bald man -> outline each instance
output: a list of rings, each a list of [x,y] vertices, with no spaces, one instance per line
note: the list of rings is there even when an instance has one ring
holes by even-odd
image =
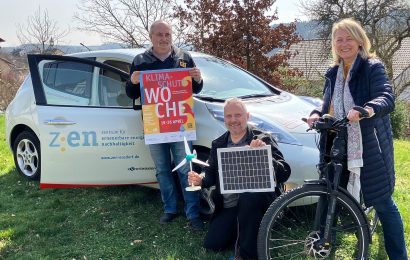
[[[238,255],[234,259],[257,259],[257,235],[260,223],[264,214],[271,203],[276,197],[278,193],[272,192],[250,192],[235,194],[221,194],[220,190],[217,153],[217,148],[238,147],[243,146],[258,147],[270,145],[272,153],[272,163],[275,170],[277,184],[283,183],[289,178],[291,171],[290,167],[285,161],[282,154],[279,150],[276,142],[269,133],[267,133],[248,124],[249,114],[243,101],[237,98],[226,100],[224,107],[224,119],[225,125],[228,131],[213,141],[210,154],[208,161],[209,167],[205,167],[205,175],[200,175],[195,172],[189,172],[189,183],[206,188],[216,185],[216,189],[213,195],[213,199],[215,203],[215,211],[209,224],[208,231],[204,241],[204,247],[211,250],[218,251],[224,250],[236,245]]]

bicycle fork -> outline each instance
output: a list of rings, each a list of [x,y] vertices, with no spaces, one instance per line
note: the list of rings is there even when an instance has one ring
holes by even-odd
[[[317,247],[322,248],[329,249],[335,239],[336,234],[331,232],[332,227],[336,220],[336,205],[338,194],[339,193],[338,188],[342,171],[342,164],[338,163],[333,163],[332,165],[334,169],[333,184],[327,178],[326,183],[328,187],[329,194],[325,197],[320,197],[317,205],[314,223],[314,230],[318,230],[321,234],[321,238],[316,245]]]

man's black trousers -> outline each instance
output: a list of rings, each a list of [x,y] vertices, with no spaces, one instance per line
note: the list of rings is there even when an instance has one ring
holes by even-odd
[[[240,193],[237,207],[227,208],[223,208],[216,211],[209,224],[208,231],[204,241],[204,247],[216,251],[220,251],[234,246],[237,240],[241,257],[245,259],[252,258],[257,258],[257,235],[261,221],[267,209],[276,196],[275,192],[255,192],[253,193]]]

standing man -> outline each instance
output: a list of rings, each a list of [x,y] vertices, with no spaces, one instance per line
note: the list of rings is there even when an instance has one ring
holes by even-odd
[[[215,204],[215,211],[209,224],[208,231],[204,241],[204,247],[216,251],[224,250],[234,245],[236,241],[235,259],[257,259],[257,237],[259,226],[263,216],[271,203],[278,195],[274,192],[251,192],[236,194],[221,194],[220,190],[217,153],[217,148],[238,147],[243,146],[258,147],[267,145],[271,145],[272,157],[272,161],[276,176],[277,185],[281,185],[289,178],[291,171],[290,167],[285,161],[282,154],[278,149],[277,143],[274,140],[271,135],[247,124],[249,117],[245,104],[239,98],[235,98],[226,100],[224,108],[224,121],[228,131],[213,141],[208,161],[209,167],[205,167],[205,173],[204,177],[194,172],[190,172],[188,177],[189,183],[207,188],[216,184],[216,189],[213,195],[213,199]]]
[[[198,93],[202,90],[203,83],[200,71],[196,66],[189,53],[172,46],[172,30],[170,25],[166,22],[162,20],[158,20],[151,25],[149,34],[152,45],[152,47],[143,53],[136,56],[131,66],[130,73],[130,79],[127,83],[126,88],[127,95],[131,98],[135,99],[140,97],[140,75],[141,71],[179,68],[190,68],[189,73],[193,79],[192,83],[193,93]],[[173,142],[171,143],[153,144],[149,145],[150,152],[156,168],[156,176],[159,183],[162,200],[164,204],[164,214],[160,219],[160,224],[165,224],[171,222],[177,215],[177,187],[173,177],[171,165],[171,153],[175,162],[181,162],[185,157],[184,142]],[[187,192],[184,188],[188,186],[187,175],[190,166],[186,164],[178,170],[178,174],[185,202],[185,212],[191,226],[195,230],[203,230],[203,223],[199,217],[199,192]]]

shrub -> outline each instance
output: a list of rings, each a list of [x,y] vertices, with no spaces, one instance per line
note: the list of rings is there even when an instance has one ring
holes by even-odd
[[[405,138],[409,138],[410,130],[410,115],[409,117],[410,109],[410,105],[403,101],[396,100],[395,109],[395,111],[391,114],[391,118],[393,134],[394,138],[400,139]]]
[[[281,81],[279,86],[284,90],[296,95],[303,96],[317,97],[322,98],[323,80],[312,81],[303,76],[302,73],[296,70],[290,69],[286,67],[279,67],[275,73],[280,76]]]

